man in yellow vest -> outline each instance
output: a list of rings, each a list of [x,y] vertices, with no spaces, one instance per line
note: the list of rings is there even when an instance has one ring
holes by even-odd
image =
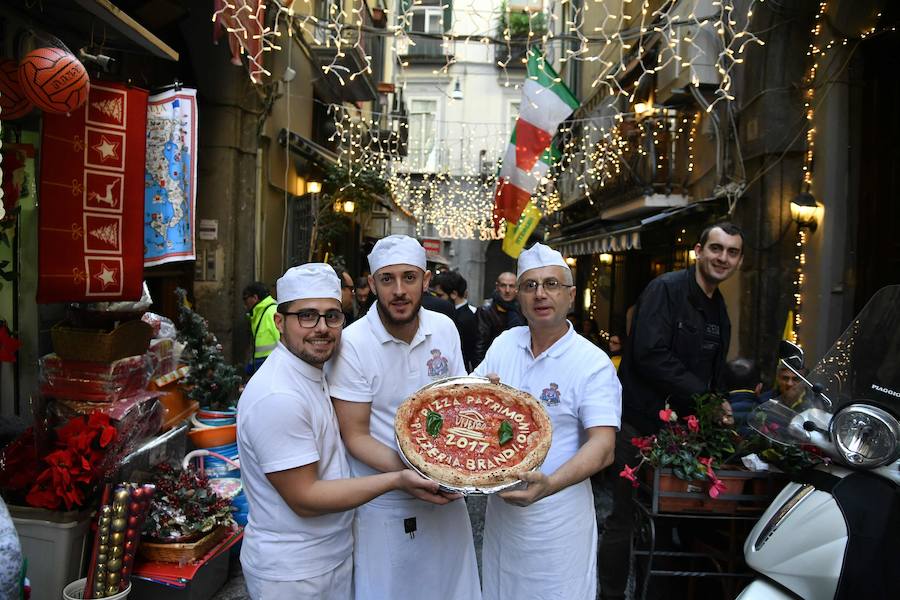
[[[253,352],[252,357],[246,369],[248,375],[253,375],[277,345],[280,335],[273,318],[277,305],[276,301],[272,298],[266,285],[260,282],[253,282],[244,288],[243,299],[247,311],[251,329],[253,345]]]

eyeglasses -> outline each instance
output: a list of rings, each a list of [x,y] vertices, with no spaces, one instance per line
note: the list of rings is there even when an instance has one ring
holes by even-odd
[[[316,328],[320,319],[324,319],[326,326],[333,328],[339,328],[344,324],[346,317],[344,313],[338,310],[330,310],[325,313],[320,313],[314,310],[303,310],[295,312],[283,312],[284,316],[292,315],[296,316],[301,327],[306,328]]]
[[[342,289],[349,289],[352,291],[356,290],[355,289],[355,287],[351,285],[341,284]]]
[[[575,287],[572,285],[564,284],[556,279],[551,278],[543,281],[527,280],[521,283],[518,287],[518,292],[526,294],[531,294],[536,293],[538,287],[543,287],[544,291],[549,293],[553,293],[565,288]]]

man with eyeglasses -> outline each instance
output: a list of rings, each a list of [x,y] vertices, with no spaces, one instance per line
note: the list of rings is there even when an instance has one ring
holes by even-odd
[[[390,490],[404,490],[433,497],[438,486],[405,469],[352,479],[322,367],[337,349],[345,316],[341,309],[341,283],[331,265],[314,263],[291,268],[277,282],[278,305],[274,320],[281,337],[275,349],[246,386],[240,400],[237,431],[243,483],[251,509],[240,556],[247,589],[254,600],[292,598],[350,599],[352,574],[352,509]]]
[[[488,349],[493,342],[502,332],[517,326],[524,325],[525,321],[521,314],[517,297],[516,274],[509,272],[503,272],[497,277],[492,298],[484,305],[478,308],[476,313],[477,327],[478,331],[474,349],[473,364],[477,366],[483,359]]]
[[[402,469],[394,434],[394,416],[402,401],[425,385],[443,377],[465,375],[459,335],[451,318],[420,307],[432,275],[426,268],[426,251],[414,238],[394,234],[378,241],[367,259],[372,272],[368,282],[377,299],[372,309],[345,330],[339,353],[328,368],[332,396],[343,439],[350,454],[352,474],[358,476]],[[481,597],[471,526],[465,503],[457,497],[436,496],[424,491],[388,493],[357,509],[355,522],[354,579],[356,600],[416,600],[429,596],[446,600],[477,600]],[[429,502],[444,502],[443,507]]]
[[[621,390],[615,369],[604,352],[576,332],[566,317],[576,297],[572,274],[559,252],[539,243],[522,252],[518,260],[518,298],[528,326],[506,330],[494,341],[475,373],[527,392],[542,402],[553,424],[552,445],[540,470],[517,474],[526,485],[489,496],[485,520],[483,555],[483,595],[486,600],[513,598],[564,598],[568,600],[594,600],[597,591],[596,556],[598,534],[590,477],[612,463],[615,435],[621,416]]]

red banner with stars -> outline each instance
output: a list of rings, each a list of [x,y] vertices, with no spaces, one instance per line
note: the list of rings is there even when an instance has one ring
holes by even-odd
[[[88,100],[83,107],[69,115],[44,114],[41,150],[41,174],[39,204],[39,275],[37,303],[84,301],[137,300],[141,297],[143,274],[143,234],[145,145],[148,95],[146,91],[105,82],[92,82]]]

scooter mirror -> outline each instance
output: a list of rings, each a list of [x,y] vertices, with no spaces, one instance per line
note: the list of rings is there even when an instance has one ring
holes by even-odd
[[[803,365],[803,360],[804,354],[802,349],[797,345],[787,340],[782,340],[779,344],[779,358],[796,369],[801,369]]]

